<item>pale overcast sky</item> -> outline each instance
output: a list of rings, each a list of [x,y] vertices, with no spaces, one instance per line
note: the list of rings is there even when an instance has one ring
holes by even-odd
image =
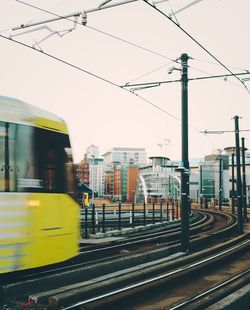
[[[181,84],[177,82],[135,92],[166,112],[161,111],[133,94],[81,71],[75,69],[35,51],[0,37],[1,95],[15,97],[55,113],[67,121],[71,137],[75,162],[80,162],[87,147],[92,144],[99,146],[101,154],[113,147],[145,147],[149,156],[162,154],[176,160],[181,159]],[[169,20],[143,1],[140,0],[129,4],[88,14],[86,26],[77,25],[75,29],[61,37],[54,35],[42,42],[37,47],[48,53],[118,85],[123,85],[131,81],[137,83],[180,79],[180,71],[174,71],[170,76],[167,69],[180,66],[171,62],[186,53],[192,57],[189,61],[189,78],[208,75],[227,74],[227,71]],[[189,82],[189,158],[201,157],[215,150],[234,145],[234,133],[205,136],[198,131],[204,130],[234,130],[234,122],[232,118],[236,115],[240,115],[240,129],[250,129],[250,96],[242,84],[234,77],[229,77],[226,82],[223,78]],[[217,58],[233,72],[242,72],[250,69],[250,43],[249,39],[250,19],[250,0],[204,0],[175,15],[179,24]],[[0,34],[22,42],[31,46],[47,37],[53,31],[61,33],[74,27],[74,23],[67,21],[59,21],[17,31],[10,30],[15,26],[47,19],[53,16],[26,5],[25,3],[62,15],[97,7],[104,1],[86,0],[27,0],[21,1],[1,0],[0,21]],[[169,0],[156,6],[167,15],[193,2],[192,0]],[[250,133],[246,131],[240,134],[246,138],[245,146],[250,148],[249,142]],[[160,148],[158,144],[168,143],[165,148]],[[121,41],[111,36],[126,40]],[[34,29],[38,30],[20,34]],[[250,87],[250,81],[245,84]]]

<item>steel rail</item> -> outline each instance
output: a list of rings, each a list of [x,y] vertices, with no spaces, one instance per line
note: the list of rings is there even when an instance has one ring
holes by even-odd
[[[82,256],[94,254],[112,250],[131,246],[141,243],[140,241],[139,237],[130,238],[132,239],[139,240],[134,242],[122,242],[121,244],[102,247],[98,249],[91,249],[83,252],[78,256],[69,261],[71,262],[69,266],[65,265],[56,267],[55,265],[51,271],[50,267],[48,270],[38,270],[38,272],[30,274],[30,273],[26,274],[26,273],[22,274],[21,279],[27,279],[32,278],[36,276],[45,276],[49,274],[62,271],[71,270],[75,268],[84,267],[86,264],[86,262],[77,262],[73,263],[73,260],[80,258]],[[205,211],[206,216],[198,221],[191,224],[192,230],[202,229],[205,226],[211,224],[213,220],[210,213],[215,213],[208,211],[210,212]],[[171,229],[164,232],[158,232],[156,236],[152,238],[147,237],[141,242],[149,242],[150,238],[153,243],[153,239],[162,238],[173,238],[179,231],[179,227]],[[99,258],[91,261],[92,264],[99,263],[105,261],[105,260]],[[214,234],[216,232],[213,230],[204,232],[210,234],[210,233]],[[170,241],[166,244],[169,246],[174,244],[177,242],[170,242]],[[121,256],[120,254],[111,257],[115,259]],[[198,237],[199,233],[193,235],[192,238]],[[200,211],[196,212],[204,214],[204,211]],[[169,235],[165,236],[164,237],[164,233]],[[156,248],[159,248],[158,244]],[[108,260],[111,258],[109,256]],[[224,216],[227,214],[223,214]],[[147,236],[151,234],[149,233]],[[137,251],[138,253],[141,251]],[[89,260],[88,263],[89,265]]]
[[[139,288],[146,285],[166,278],[170,276],[177,275],[181,273],[192,269],[206,263],[211,262],[214,260],[241,248],[250,245],[250,240],[246,240],[240,244],[232,247],[219,253],[207,258],[203,259],[200,261],[196,262],[184,267],[179,268],[176,270],[162,274],[162,275],[149,279],[139,282],[135,284],[124,287],[98,296],[90,298],[72,305],[64,308],[64,310],[68,310],[78,308],[76,307],[87,305],[87,304],[103,300],[103,299],[117,295],[121,293],[127,292],[133,289]]]
[[[153,239],[168,237],[172,237],[176,235],[176,234],[180,232],[180,227],[176,227],[178,228],[175,228],[163,231],[164,232],[150,233],[146,234],[146,236],[130,238],[130,241],[126,242],[121,242],[121,244],[111,245],[111,246],[94,249],[81,252],[81,255],[94,253],[103,251],[107,250],[111,250],[117,248],[126,246],[130,246],[142,243],[145,243],[149,241],[153,241]],[[200,220],[200,221],[190,224],[191,230],[195,230],[200,229],[200,225],[201,227],[209,225],[213,222],[211,215],[209,219],[208,217],[208,221],[203,223],[203,222],[206,218]],[[204,224],[202,226],[200,222]]]
[[[175,237],[180,231],[180,226],[172,229],[169,227],[171,229],[163,231],[154,233],[156,235],[152,237],[152,233],[148,233],[143,240],[139,237],[132,237],[129,242],[122,242],[119,244],[97,248],[96,248],[81,252],[79,255],[71,260],[71,264],[69,266],[65,265],[56,267],[54,266],[52,270],[51,269],[47,270],[41,270],[34,274],[34,273],[31,274],[29,273],[22,276],[23,279],[28,279],[35,276],[45,276],[49,274],[62,271],[71,270],[75,268],[84,267],[86,264],[86,262],[75,262],[72,266],[72,261],[86,255],[89,255],[98,253],[107,252],[116,249],[123,248],[136,245],[137,244],[149,242],[154,242],[154,239],[161,239],[165,238],[169,239]],[[212,217],[211,212],[203,211],[199,211],[196,213],[205,214],[205,216],[198,221],[193,223],[190,225],[191,231],[195,231],[203,228],[209,225],[211,225],[214,220]],[[103,261],[103,259],[97,259],[90,262],[92,263],[99,263]],[[166,244],[169,246],[177,243],[173,241],[170,241]],[[214,234],[216,230],[211,230],[204,233],[210,233]],[[196,236],[201,234],[198,232],[197,234],[193,233],[192,238],[198,237]],[[116,258],[122,255],[115,255],[117,256],[112,256],[112,258]],[[156,248],[159,248],[158,244]],[[87,264],[90,264],[89,260]],[[139,250],[137,253],[141,252]]]
[[[143,242],[149,242],[151,234],[149,232],[143,240],[141,240],[140,237],[134,237],[130,238],[131,242],[124,242],[124,241],[120,244],[91,249],[80,253],[79,255],[74,258],[70,260],[70,265],[66,265],[60,266],[60,265],[65,263],[59,263],[59,267],[53,266],[53,269],[43,270],[39,270],[35,273],[31,273],[26,274],[24,270],[22,273],[21,279],[27,279],[32,278],[36,276],[45,276],[49,274],[62,271],[71,270],[75,268],[84,267],[85,265],[89,265],[90,261],[86,262],[77,262],[72,264],[72,261],[81,257],[81,256],[94,254],[112,250],[126,247],[135,245]],[[168,238],[173,237],[179,233],[180,227],[170,228],[172,227],[168,226],[169,229],[164,231],[153,233],[157,236],[151,237],[152,241],[158,238]],[[205,216],[198,221],[191,224],[190,227],[193,227],[194,229],[198,229],[197,226],[202,226],[209,225],[212,221],[211,217]],[[92,264],[99,263],[105,261],[102,259],[99,259],[91,261]],[[168,242],[168,246],[174,244],[177,242]],[[117,256],[114,256],[112,258],[117,258]],[[108,260],[111,258],[109,257]]]
[[[194,244],[198,243],[197,244],[198,248],[200,246],[198,245],[202,242],[198,241],[203,238],[199,238],[194,241],[195,242]],[[22,290],[22,288],[24,284],[23,280],[22,282],[16,284],[19,285],[21,290]],[[8,287],[7,290],[5,288],[6,292],[6,293],[5,297],[10,296],[10,293],[7,293]],[[54,284],[52,284],[50,288],[50,290],[53,290],[53,286],[55,289],[56,287],[52,285]],[[14,293],[12,286],[10,289],[11,294],[13,294],[13,291]],[[163,257],[160,255],[159,257],[157,253],[157,257],[159,258]],[[22,294],[26,294],[28,293],[27,288],[25,293]],[[67,285],[65,281],[64,280],[64,284],[62,285]],[[43,282],[40,283],[43,283],[45,281],[43,280],[42,279],[42,277],[41,279]],[[209,239],[209,235],[204,238],[206,238],[208,237]],[[102,264],[103,263],[100,263],[100,267]],[[28,288],[30,285],[31,284],[28,284]],[[145,255],[144,250],[143,254],[144,253],[143,255]],[[41,276],[44,276],[40,274],[38,274]],[[56,276],[60,276],[58,275],[60,274],[56,275]],[[213,253],[209,254],[212,255],[212,254]],[[102,274],[99,275],[102,276]],[[205,234],[207,233],[206,231]],[[116,256],[115,259],[117,258]],[[147,262],[146,260],[145,263]],[[79,265],[78,263],[78,265],[77,268]],[[65,267],[64,270],[65,272]],[[224,213],[223,215],[225,215]],[[212,252],[214,252],[213,250]],[[94,263],[96,263],[95,261]],[[38,283],[37,281],[36,283]],[[45,284],[41,284],[43,285]],[[234,242],[233,243],[234,245]],[[158,249],[158,246],[157,247]],[[35,278],[34,279],[35,281]]]
[[[177,233],[180,231],[180,227],[178,227],[162,232],[151,233],[144,235],[144,239],[143,237],[132,237],[129,242],[121,242],[121,244],[112,245],[107,247],[103,247],[98,249],[94,249],[81,252],[81,255],[94,253],[113,249],[118,248],[122,246],[128,246],[137,245],[135,244],[151,241],[155,238],[155,239],[163,237],[165,237],[166,233],[169,235],[166,237],[172,237]],[[206,217],[190,225],[190,230],[193,231],[200,229],[201,229],[205,226],[211,225],[214,220],[212,217],[211,213],[213,213],[223,215],[227,217],[227,225],[223,226],[224,230],[229,228],[228,227],[235,221],[235,218],[231,215],[223,213],[219,213],[212,211],[208,212],[205,213],[209,216],[207,222],[203,221],[207,219]],[[212,229],[212,230],[208,232],[212,234],[216,233],[216,231],[220,230],[221,232],[221,227],[218,228]]]
[[[173,307],[169,308],[169,310],[173,310],[180,309],[186,306],[191,304],[191,303],[200,299],[203,297],[205,297],[211,293],[215,292],[216,291],[221,288],[223,288],[248,274],[250,272],[250,268],[248,268],[248,269],[229,279],[207,290],[177,305]]]

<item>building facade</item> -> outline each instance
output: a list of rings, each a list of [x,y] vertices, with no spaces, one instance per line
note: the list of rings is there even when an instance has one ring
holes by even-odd
[[[113,148],[109,150],[102,155],[104,160],[104,165],[112,163],[127,163],[132,162],[136,165],[141,166],[146,164],[147,162],[147,154],[145,150],[145,148],[135,148],[117,147],[113,147]]]
[[[156,202],[165,202],[169,198],[176,199],[178,196],[180,185],[180,181],[178,177],[178,173],[174,171],[178,165],[170,161],[169,158],[158,156],[154,157],[150,157],[150,164],[139,168],[139,173],[137,181],[137,186],[136,190],[135,201],[139,203],[143,202],[147,203]]]
[[[115,201],[125,201],[132,202],[134,199],[136,187],[136,181],[138,173],[138,167],[144,165],[147,161],[147,154],[144,148],[135,148],[115,147],[103,154],[104,163],[105,185],[105,191],[104,195]]]
[[[135,201],[135,196],[136,190],[137,180],[139,172],[139,171],[138,167],[133,166],[129,166],[127,169],[127,178],[126,176],[127,181],[127,185],[126,198],[127,202],[129,202],[130,203]]]
[[[154,157],[150,157],[150,164],[146,166],[139,168],[139,173],[137,181],[137,185],[135,198],[135,202],[140,203],[144,202],[147,203],[157,203],[169,201],[175,201],[180,200],[181,176],[178,170],[179,162],[175,161],[171,161],[168,157],[156,156]],[[199,185],[199,175],[197,171],[194,172],[190,171],[190,199],[193,201],[197,201],[197,196]]]
[[[104,185],[103,162],[103,158],[99,157],[99,149],[96,145],[92,145],[87,148],[86,152],[82,161],[78,164],[77,171],[78,178],[81,182],[90,187],[90,188],[94,193],[95,197],[102,198],[104,194]]]
[[[83,160],[81,160],[79,164],[78,164],[76,168],[77,174],[77,176],[80,181],[81,182],[88,186],[89,186],[89,163],[87,158],[87,154],[85,154]]]
[[[229,156],[221,154],[213,154],[211,155],[205,156],[204,161],[200,165],[200,182],[199,191],[200,197],[206,198],[210,201],[214,199],[219,199],[220,195],[223,201],[229,201]]]
[[[89,158],[90,180],[90,187],[93,189],[95,197],[102,198],[104,195],[104,182],[103,163],[103,158],[98,158],[93,157]]]

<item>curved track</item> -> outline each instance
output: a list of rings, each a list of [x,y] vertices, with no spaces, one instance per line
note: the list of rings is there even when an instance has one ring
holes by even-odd
[[[31,275],[23,275],[20,279],[2,286],[2,293],[8,301],[10,295],[16,294],[22,298],[27,299],[29,295],[38,296],[39,303],[47,303],[55,289],[60,291],[59,287],[72,286],[82,286],[86,283],[94,282],[94,278],[99,278],[100,288],[102,282],[107,276],[106,274],[111,274],[120,270],[132,269],[136,266],[145,264],[151,267],[151,272],[155,273],[153,265],[157,260],[158,264],[168,263],[177,257],[186,255],[180,252],[179,235],[178,226],[171,229],[158,232],[152,232],[142,236],[131,237],[119,242],[115,244],[89,248],[76,259],[71,261],[71,265],[59,267],[53,270],[41,270]],[[190,225],[190,230],[192,235],[191,244],[191,251],[195,251],[203,245],[205,239],[206,244],[220,238],[221,234],[226,235],[230,232],[235,229],[235,217],[217,212],[213,212],[195,211],[206,215],[194,224]],[[44,292],[45,287],[50,291]],[[179,253],[176,257],[174,253]],[[89,287],[92,285],[85,284]],[[125,274],[130,272],[128,270]],[[47,296],[44,298],[40,296]]]

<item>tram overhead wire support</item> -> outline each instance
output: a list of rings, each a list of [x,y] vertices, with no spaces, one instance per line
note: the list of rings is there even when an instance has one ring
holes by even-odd
[[[174,67],[170,67],[168,70],[168,74],[172,74],[174,70],[181,71],[183,71],[179,68],[177,68],[173,66]]]
[[[71,21],[69,18],[73,17],[77,17],[81,16],[82,18],[82,25],[86,26],[87,20],[87,14],[90,13],[110,8],[127,4],[138,1],[139,0],[124,0],[119,2],[113,3],[108,3],[112,1],[111,0],[107,0],[97,7],[92,8],[81,11],[70,13],[66,15],[59,15],[54,13],[50,13],[55,16],[54,17],[49,19],[43,20],[37,22],[29,23],[23,23],[20,25],[12,28],[12,31],[20,30],[26,28],[35,26],[64,19]]]
[[[240,153],[239,134],[239,117],[237,114],[235,117],[234,115],[235,131],[235,137],[236,157],[236,161],[237,181],[237,212],[238,220],[237,225],[238,233],[241,234],[243,233],[243,228],[242,209],[242,187],[241,176],[240,157]]]
[[[87,15],[85,11],[83,11],[81,15],[81,22],[83,26],[86,26],[87,24]]]
[[[244,221],[248,222],[247,211],[246,191],[246,173],[245,156],[245,150],[246,152],[247,148],[245,148],[245,138],[243,137],[241,137],[242,145],[241,143],[242,159],[242,191],[243,213],[243,217]]]
[[[180,58],[181,60],[181,96],[182,100],[181,105],[182,114],[181,119],[181,151],[182,157],[181,155],[182,161],[180,165],[184,167],[184,171],[189,171],[188,140],[188,61],[190,57],[185,53],[183,53]],[[189,182],[189,173],[181,173],[181,234],[181,245],[182,251],[188,253],[189,251],[189,222],[190,204],[189,193],[190,195]]]

